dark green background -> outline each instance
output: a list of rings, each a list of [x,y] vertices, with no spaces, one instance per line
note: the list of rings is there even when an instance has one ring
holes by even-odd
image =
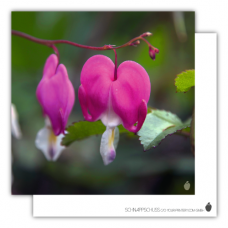
[[[41,78],[44,64],[48,56],[53,53],[52,49],[12,35],[12,101],[16,106],[23,135],[22,139],[18,140],[12,137],[12,152],[13,160],[12,167],[14,180],[12,186],[12,194],[194,194],[194,158],[191,151],[189,138],[178,135],[169,136],[157,147],[145,152],[138,138],[129,138],[125,135],[121,135],[116,158],[114,162],[108,166],[103,165],[99,150],[101,136],[94,136],[85,140],[74,143],[62,152],[57,162],[48,162],[34,144],[37,132],[45,125],[41,110],[35,95],[36,88]],[[194,69],[195,16],[194,12],[184,12],[184,21],[180,20],[176,22],[177,30],[175,28],[173,12],[12,12],[12,29],[21,31],[41,39],[64,39],[91,46],[101,46],[108,44],[122,45],[131,39],[147,31],[152,32],[153,36],[146,38],[161,51],[156,57],[155,61],[151,60],[148,53],[148,46],[143,42],[137,47],[127,47],[117,50],[118,64],[126,60],[132,60],[137,62],[145,68],[151,78],[151,93],[149,106],[170,111],[178,115],[183,121],[191,116],[194,105],[194,88],[186,93],[177,93],[173,82],[176,75],[187,69]],[[89,57],[98,54],[106,55],[114,61],[114,51],[97,51],[82,49],[65,44],[59,44],[60,60],[66,67],[76,92],[76,101],[72,112],[68,121],[68,125],[83,118],[77,95],[77,91],[80,84],[80,72],[83,65]],[[179,31],[184,22],[186,30],[186,39],[181,38]],[[188,180],[191,184],[190,191],[185,191],[183,185]]]

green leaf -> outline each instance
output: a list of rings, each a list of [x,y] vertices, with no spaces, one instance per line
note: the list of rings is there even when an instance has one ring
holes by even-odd
[[[153,147],[157,146],[167,135],[173,134],[178,131],[186,128],[190,127],[190,123],[191,124],[189,120],[184,123],[174,114],[171,113],[163,110],[152,110],[152,113],[147,114],[147,116],[143,125],[139,132],[137,133],[140,137],[139,139],[143,145],[144,149],[144,150],[148,150]]]
[[[96,135],[102,134],[105,132],[106,128],[101,121],[92,122],[84,121],[79,121],[81,122],[77,122],[72,125],[71,125],[65,130],[68,132],[63,139],[61,143],[63,145],[68,146],[75,141],[82,140],[91,136]],[[130,136],[132,134],[121,125],[119,126],[118,126],[120,134],[121,133],[129,133]]]
[[[191,87],[195,86],[195,70],[187,70],[177,75],[177,77],[175,79],[175,85],[177,88],[177,92],[187,92]]]
[[[171,125],[177,125],[182,124],[182,122],[178,116],[177,115],[170,112],[168,112],[164,110],[152,110],[152,114],[158,118],[164,121],[164,122],[171,123]]]

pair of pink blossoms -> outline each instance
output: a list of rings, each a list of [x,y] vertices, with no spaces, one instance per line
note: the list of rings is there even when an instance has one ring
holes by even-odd
[[[118,66],[116,80],[114,77],[115,66],[111,59],[102,55],[95,55],[87,60],[82,69],[81,74],[81,84],[78,91],[78,97],[85,120],[90,121],[96,121],[100,119],[107,129],[103,134],[101,140],[100,151],[104,164],[107,165],[115,159],[116,155],[116,149],[119,138],[119,132],[117,126],[121,124],[128,130],[135,133],[140,130],[147,115],[147,103],[149,99],[151,86],[149,76],[143,67],[137,63],[132,61],[126,61]],[[46,61],[43,72],[43,77],[38,86],[36,92],[37,98],[42,107],[44,116],[46,116],[46,126],[38,132],[36,140],[36,146],[41,149],[48,160],[56,160],[65,147],[61,145],[61,140],[66,132],[65,129],[67,121],[73,107],[75,99],[74,89],[68,77],[67,70],[63,64],[58,65],[58,57],[52,53]]]

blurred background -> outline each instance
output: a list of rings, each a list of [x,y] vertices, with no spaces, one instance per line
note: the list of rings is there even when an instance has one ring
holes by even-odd
[[[12,60],[11,78],[12,82],[12,103],[16,106],[22,133],[22,138],[18,140],[12,137],[12,194],[149,194],[194,194],[195,185],[194,157],[191,151],[190,138],[179,135],[172,135],[165,138],[160,145],[145,152],[138,138],[130,138],[126,135],[122,134],[116,151],[117,155],[115,161],[108,166],[104,166],[99,151],[101,136],[94,136],[84,140],[75,142],[65,149],[56,162],[48,162],[41,151],[36,148],[34,142],[38,131],[45,126],[40,106],[35,95],[36,87],[41,79],[44,64],[49,55],[53,53],[52,49],[19,37],[12,36],[11,56]],[[151,94],[148,106],[173,112],[184,121],[191,117],[194,106],[194,88],[186,93],[176,93],[174,82],[175,76],[186,69],[194,69],[195,33],[195,12],[189,12],[12,12],[12,29],[27,33],[38,38],[54,40],[63,39],[90,46],[102,46],[106,44],[121,45],[147,31],[152,32],[153,36],[146,38],[154,46],[160,50],[154,62],[149,56],[147,45],[143,42],[136,47],[127,47],[117,50],[118,64],[126,60],[134,60],[143,66],[149,74],[151,82]],[[110,50],[106,51],[97,51],[82,49],[65,44],[56,44],[60,54],[60,62],[64,64],[75,89],[76,101],[72,112],[68,121],[68,125],[84,119],[83,118],[77,94],[80,83],[80,73],[83,65],[89,57],[98,54],[106,55],[114,61],[114,52]],[[191,185],[190,190],[186,191],[183,186],[187,180]]]

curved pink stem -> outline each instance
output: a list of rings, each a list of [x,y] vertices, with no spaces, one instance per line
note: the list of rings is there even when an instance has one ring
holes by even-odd
[[[63,43],[67,44],[81,48],[89,49],[94,50],[110,50],[119,49],[128,46],[132,46],[137,45],[141,42],[139,42],[140,39],[144,41],[150,47],[154,49],[157,54],[159,51],[158,49],[153,47],[144,37],[146,37],[152,35],[152,33],[147,32],[142,34],[139,36],[132,39],[126,43],[120,46],[114,47],[116,45],[105,45],[102,47],[98,47],[83,45],[73,42],[66,40],[46,40],[37,38],[22,32],[14,30],[12,30],[12,35],[16,35],[17,36],[22,37],[31,41],[53,48],[59,59],[59,55],[58,50],[55,45],[56,44]]]

